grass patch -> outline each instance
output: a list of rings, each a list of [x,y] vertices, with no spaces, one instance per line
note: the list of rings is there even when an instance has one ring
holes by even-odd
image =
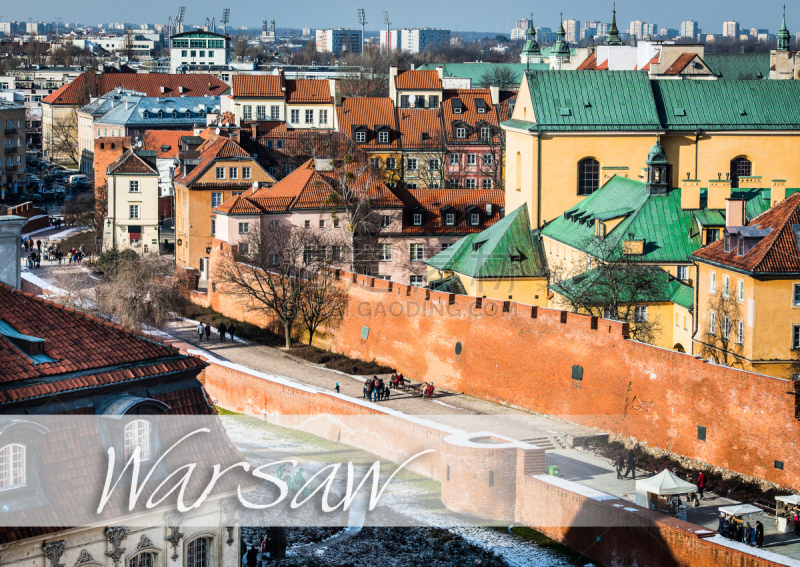
[[[518,526],[513,526],[512,531],[513,535],[523,540],[534,543],[539,547],[551,550],[559,553],[567,557],[574,562],[576,562],[581,559],[586,561],[590,561],[588,557],[562,544],[531,528]],[[508,527],[491,527],[490,529],[500,532],[508,533]],[[593,560],[590,562],[595,566],[600,567],[600,564]]]
[[[191,303],[186,309],[183,316],[209,325],[216,328],[222,322],[228,327],[233,323],[236,328],[235,335],[243,339],[270,347],[281,348],[285,346],[285,338],[271,331],[252,324],[224,316],[212,309],[196,305]],[[296,344],[288,353],[309,362],[331,369],[347,373],[355,366],[357,375],[366,375],[389,374],[394,372],[393,368],[379,364],[374,360],[367,362],[352,358],[340,353],[336,353],[313,346]]]
[[[217,411],[219,415],[245,415],[240,413],[231,411],[226,409],[219,406],[214,406]]]

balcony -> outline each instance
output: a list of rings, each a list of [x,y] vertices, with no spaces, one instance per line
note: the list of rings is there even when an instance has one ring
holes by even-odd
[[[6,146],[5,149],[5,154],[7,155],[16,154],[18,150],[18,148],[13,146]]]
[[[15,128],[5,128],[4,133],[6,136],[11,135],[13,135],[17,133],[17,129]]]

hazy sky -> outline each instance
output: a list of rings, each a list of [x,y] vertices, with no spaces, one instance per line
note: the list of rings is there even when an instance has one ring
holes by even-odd
[[[384,28],[382,10],[388,10],[393,27],[438,27],[464,31],[509,32],[516,19],[526,17],[532,10],[536,25],[556,29],[560,11],[566,19],[610,21],[612,3],[587,0],[570,0],[539,2],[512,0],[493,2],[470,0],[371,0],[287,0],[269,3],[243,0],[37,0],[33,2],[4,2],[0,9],[0,20],[48,21],[60,16],[65,23],[77,21],[86,24],[114,21],[134,23],[162,23],[177,12],[180,5],[187,5],[185,24],[203,24],[206,17],[220,18],[223,8],[231,8],[231,25],[257,27],[265,15],[269,18],[274,16],[278,27],[357,27],[356,7],[366,8],[368,29]],[[642,20],[663,27],[678,28],[681,20],[688,19],[698,21],[704,33],[721,33],[723,20],[737,20],[744,27],[768,28],[774,33],[780,28],[783,0],[725,0],[617,0],[617,15],[620,29],[627,29],[631,20]],[[800,4],[790,2],[787,8],[787,23],[791,32],[800,32]]]

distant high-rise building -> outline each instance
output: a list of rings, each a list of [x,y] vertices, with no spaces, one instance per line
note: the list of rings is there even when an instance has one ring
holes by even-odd
[[[316,30],[316,49],[320,52],[326,52],[338,54],[343,53],[361,53],[362,39],[362,30],[337,28],[335,29],[320,29]]]
[[[551,28],[547,27],[536,27],[537,39],[541,42],[551,42],[555,40],[555,35]]]
[[[597,38],[603,38],[607,36],[609,28],[609,23],[602,22],[598,22],[597,24],[595,36]]]
[[[722,33],[723,37],[735,38],[738,39],[740,34],[740,27],[739,22],[733,21],[724,21],[723,24],[723,29]]]
[[[410,29],[392,30],[400,32],[400,50],[409,53],[419,53],[426,50],[434,50],[449,44],[451,37],[451,31],[447,30],[431,28],[414,28]]]
[[[530,24],[530,19],[517,19],[516,22],[516,27],[510,31],[510,36],[512,41],[517,40],[522,40],[526,39],[526,31]]]
[[[645,22],[637,20],[630,23],[629,32],[630,35],[635,37],[640,38],[644,37],[643,26],[646,26]]]
[[[47,23],[37,22],[27,22],[26,25],[26,33],[34,35],[40,35],[47,34],[51,29],[51,25]]]
[[[751,28],[750,27],[749,32],[750,37],[756,38],[761,34],[768,34],[769,30],[765,28]]]
[[[699,27],[695,21],[691,20],[681,21],[680,33],[680,37],[685,38],[691,38],[696,39],[699,33],[701,33]]]
[[[569,19],[564,21],[563,25],[566,32],[566,41],[569,43],[577,43],[580,39],[580,20]]]
[[[8,22],[0,22],[0,31],[5,35],[14,35],[24,33],[26,28],[25,23],[21,22],[10,21]]]
[[[658,35],[663,38],[674,38],[679,37],[680,31],[676,29],[668,28],[660,28]]]
[[[530,19],[526,18],[522,19],[520,19],[516,20],[516,28],[522,28],[527,30],[527,29],[530,24]]]

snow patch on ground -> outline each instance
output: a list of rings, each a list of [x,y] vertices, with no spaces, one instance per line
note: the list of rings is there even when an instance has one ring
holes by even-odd
[[[57,241],[67,237],[74,233],[83,231],[91,229],[87,225],[82,227],[74,227],[49,236],[48,239],[51,241]]]
[[[50,230],[54,227],[50,226],[49,226],[48,227],[40,229],[38,229],[34,231],[22,234],[21,235],[22,238],[24,238],[35,235],[36,234]],[[29,221],[32,219],[28,219]]]
[[[67,295],[67,291],[52,285],[52,284],[28,271],[23,270],[21,273],[21,278],[49,293],[60,296]]]
[[[450,408],[459,410],[461,409],[457,407],[446,403],[439,400],[435,400],[434,398],[433,403],[434,403]]]
[[[491,550],[501,556],[511,565],[517,567],[566,567],[574,564],[566,559],[558,557],[553,551],[541,548],[510,534],[480,527],[456,527],[450,528],[451,532],[485,549]]]

